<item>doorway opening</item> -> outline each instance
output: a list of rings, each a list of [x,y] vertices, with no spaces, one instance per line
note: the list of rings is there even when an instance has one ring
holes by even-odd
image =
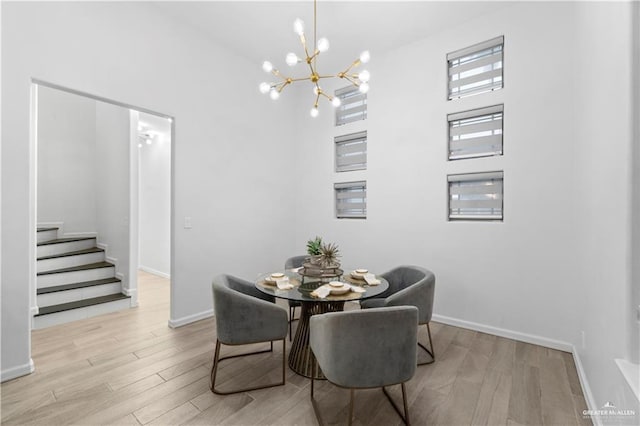
[[[32,138],[35,154],[32,158],[32,166],[35,173],[34,203],[36,243],[33,252],[35,271],[31,279],[31,295],[32,329],[47,327],[139,305],[138,269],[170,281],[173,252],[172,208],[173,204],[172,181],[174,121],[170,116],[41,81],[32,80]]]

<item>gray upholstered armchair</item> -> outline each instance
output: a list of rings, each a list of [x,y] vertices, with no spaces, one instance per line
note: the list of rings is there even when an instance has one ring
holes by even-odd
[[[435,275],[429,270],[416,266],[401,266],[395,268],[388,272],[381,274],[389,283],[389,289],[378,298],[368,299],[361,301],[360,306],[365,309],[379,307],[409,305],[418,307],[419,313],[419,325],[426,325],[429,341],[429,349],[418,341],[418,346],[424,350],[430,356],[430,360],[425,362],[421,362],[417,365],[429,364],[435,362],[435,356],[429,324],[432,316],[433,308],[435,285]]]
[[[292,269],[301,267],[308,256],[306,255],[301,255],[292,257],[286,260],[285,265],[285,269]],[[292,321],[297,320],[295,317],[295,308],[301,305],[301,303],[293,300],[288,300],[289,308],[289,338],[291,342],[292,336]]]
[[[310,320],[310,346],[325,377],[333,384],[350,389],[349,426],[352,422],[354,405],[354,389],[382,387],[384,393],[405,423],[410,424],[405,383],[412,378],[416,370],[417,346],[418,309],[412,306],[400,307],[379,308],[342,312],[335,312],[312,316]],[[404,414],[400,410],[384,387],[401,384]],[[314,378],[312,373],[311,386],[311,400],[319,423],[323,425],[318,405],[314,397]]]
[[[252,283],[229,275],[221,275],[213,279],[212,287],[217,333],[215,352],[211,374],[211,391],[217,394],[229,394],[281,385],[285,385],[287,318],[286,310],[276,305],[273,297],[264,294],[257,290]],[[273,351],[273,340],[282,340],[282,382],[229,391],[221,391],[215,387],[216,374],[220,361],[231,358],[268,352]],[[221,344],[228,345],[242,345],[261,342],[270,342],[270,349],[249,353],[224,357],[220,358]]]

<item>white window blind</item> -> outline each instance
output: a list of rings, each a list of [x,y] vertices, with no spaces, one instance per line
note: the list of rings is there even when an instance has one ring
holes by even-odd
[[[338,126],[360,120],[365,120],[367,117],[367,95],[359,92],[358,87],[351,86],[336,90],[335,94],[341,101],[341,105],[335,109],[336,111],[336,126]]]
[[[489,107],[452,114],[448,115],[449,129],[449,160],[500,155],[503,153],[503,104]]]
[[[449,220],[468,219],[491,220],[503,220],[503,171],[495,172],[465,174],[453,175],[448,175],[449,195]]]
[[[367,131],[357,133],[339,136],[334,138],[335,144],[336,166],[336,172],[340,172],[366,169],[367,165]]]
[[[334,185],[335,194],[336,212],[336,218],[366,218],[366,181],[360,181],[356,182],[336,183]]]
[[[503,58],[504,36],[493,39],[447,54],[449,73],[449,100],[503,88]]]

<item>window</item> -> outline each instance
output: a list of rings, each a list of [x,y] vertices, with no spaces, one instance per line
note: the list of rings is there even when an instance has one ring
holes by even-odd
[[[503,171],[495,172],[465,174],[453,175],[448,175],[449,197],[449,220],[469,219],[480,220],[503,220]]]
[[[335,137],[336,172],[340,172],[366,169],[367,165],[367,131]]]
[[[352,86],[336,90],[335,94],[341,101],[341,105],[336,108],[336,126],[338,126],[360,120],[365,120],[367,117],[367,95],[359,92],[358,87]]]
[[[449,87],[448,100],[459,98],[503,88],[503,54],[504,38],[503,36],[454,52],[447,54],[449,74]]]
[[[448,115],[449,131],[449,160],[490,156],[502,155],[503,137],[503,105],[489,107]]]
[[[335,194],[336,212],[336,218],[366,218],[366,181],[360,181],[356,182],[336,183],[334,185]]]

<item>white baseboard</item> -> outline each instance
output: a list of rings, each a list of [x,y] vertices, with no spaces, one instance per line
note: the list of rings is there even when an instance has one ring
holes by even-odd
[[[29,363],[11,368],[4,370],[0,371],[0,382],[3,382],[32,373],[35,369],[33,360],[30,357]]]
[[[37,306],[34,306],[30,307],[30,314],[32,317],[38,314],[39,312],[39,307]]]
[[[171,319],[167,322],[170,328],[177,328],[200,320],[211,317],[214,315],[213,309],[209,309],[209,310],[198,313],[177,319]]]
[[[597,406],[587,378],[586,373],[584,369],[579,355],[576,347],[574,345],[572,350],[574,362],[585,400],[588,409],[592,411],[597,413],[597,410],[601,408]],[[598,414],[590,416],[590,417],[594,425],[599,426],[603,425],[602,419]]]
[[[139,270],[155,275],[168,279],[170,279],[170,274],[165,273],[139,264],[138,268]]]
[[[573,353],[574,349],[573,345],[569,343],[534,335],[472,322],[435,314],[431,317],[434,321],[458,327],[469,329],[515,340],[538,345],[571,353]]]

